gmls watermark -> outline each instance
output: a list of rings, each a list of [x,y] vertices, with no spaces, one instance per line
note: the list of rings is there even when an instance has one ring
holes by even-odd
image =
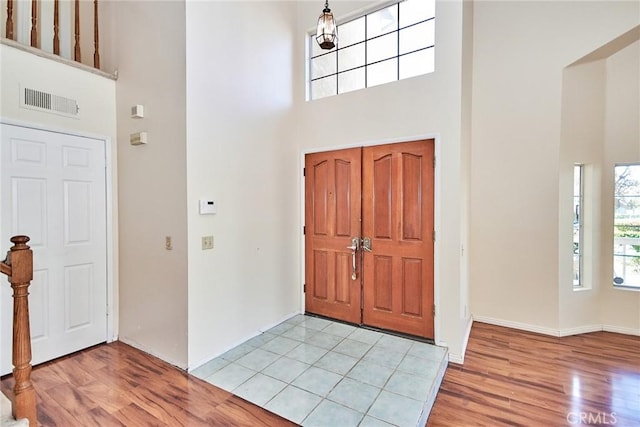
[[[614,412],[607,413],[603,412],[568,412],[566,419],[570,425],[616,425],[617,423],[616,413]]]

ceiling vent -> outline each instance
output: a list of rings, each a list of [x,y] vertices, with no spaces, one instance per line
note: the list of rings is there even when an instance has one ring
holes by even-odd
[[[77,118],[79,112],[79,108],[76,100],[56,95],[50,93],[29,88],[22,88],[21,92],[20,103],[20,107],[41,111]]]

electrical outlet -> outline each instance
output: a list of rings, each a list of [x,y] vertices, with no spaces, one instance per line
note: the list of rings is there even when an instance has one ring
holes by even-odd
[[[165,249],[167,250],[171,250],[173,249],[172,244],[172,240],[171,236],[166,236],[165,239]]]
[[[214,247],[214,237],[212,236],[203,236],[202,239],[202,249],[204,250],[213,249]]]

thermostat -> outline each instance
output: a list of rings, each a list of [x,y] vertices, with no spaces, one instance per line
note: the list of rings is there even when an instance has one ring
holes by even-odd
[[[214,200],[208,199],[200,199],[199,204],[199,212],[201,215],[210,214],[216,214],[217,208],[217,204]]]

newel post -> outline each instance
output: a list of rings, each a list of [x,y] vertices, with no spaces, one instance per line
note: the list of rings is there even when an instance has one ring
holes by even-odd
[[[12,268],[9,280],[13,289],[13,350],[12,359],[14,367],[13,376],[15,381],[14,390],[14,399],[12,413],[15,419],[28,418],[30,425],[37,426],[36,401],[35,390],[31,381],[31,358],[32,360],[29,320],[28,295],[28,288],[33,277],[33,256],[32,251],[26,243],[30,240],[28,236],[15,236],[10,239],[15,246],[11,247],[7,264]]]

